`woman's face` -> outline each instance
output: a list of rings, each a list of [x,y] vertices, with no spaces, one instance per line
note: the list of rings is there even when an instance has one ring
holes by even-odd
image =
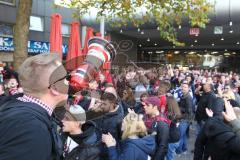
[[[127,98],[128,96],[127,90],[124,90],[123,93],[123,99]]]

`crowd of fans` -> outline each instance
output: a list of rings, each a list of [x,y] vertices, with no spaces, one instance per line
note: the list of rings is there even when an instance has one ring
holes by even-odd
[[[57,106],[51,115],[56,133],[52,133],[50,137],[41,135],[37,137],[40,133],[36,131],[34,137],[27,139],[20,140],[22,136],[29,133],[20,131],[22,128],[17,129],[22,135],[15,134],[11,133],[17,131],[8,128],[14,127],[6,124],[10,121],[18,124],[17,117],[15,121],[7,116],[5,116],[9,110],[19,118],[24,114],[18,115],[17,110],[12,112],[10,107],[6,107],[6,101],[14,99],[25,102],[30,95],[41,100],[36,94],[32,94],[39,91],[36,87],[30,91],[25,89],[28,84],[21,84],[24,80],[23,71],[19,72],[20,80],[18,78],[18,73],[6,67],[2,70],[3,80],[0,84],[0,102],[1,106],[0,127],[0,159],[47,159],[51,158],[68,160],[72,159],[85,160],[166,160],[174,160],[178,154],[183,154],[190,150],[188,141],[189,135],[189,128],[195,128],[196,134],[189,136],[194,136],[195,141],[194,154],[194,160],[235,160],[240,159],[240,81],[238,73],[222,73],[215,70],[207,70],[181,69],[167,65],[163,67],[146,69],[130,66],[114,67],[110,74],[105,74],[105,71],[99,71],[99,78],[90,80],[89,87],[76,94],[68,96],[68,103],[67,107],[61,104]],[[40,82],[35,82],[37,86],[45,82],[41,78],[41,71],[36,70]],[[58,92],[50,91],[55,97],[55,101],[60,101]],[[40,140],[35,143],[29,142],[27,145],[20,146],[28,141],[32,141],[31,138]],[[55,80],[50,86],[48,83],[48,90],[53,85],[59,81]],[[42,66],[40,60],[36,60],[36,65]],[[24,113],[28,110],[20,109],[19,113]],[[24,127],[27,122],[21,121],[21,126]],[[27,66],[27,62],[23,68],[27,70]],[[58,91],[58,85],[54,90]],[[33,121],[31,125],[37,125]],[[32,151],[33,147],[38,151]],[[35,126],[40,128],[45,126]],[[26,102],[34,102],[30,100]],[[36,117],[40,117],[37,113]],[[51,146],[43,146],[47,144]],[[25,151],[25,147],[29,147]]]

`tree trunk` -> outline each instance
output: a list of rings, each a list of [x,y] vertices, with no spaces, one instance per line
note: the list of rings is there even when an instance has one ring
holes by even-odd
[[[28,56],[28,52],[27,48],[28,42],[29,29],[30,23],[30,18],[32,7],[32,0],[19,0],[18,7],[16,22],[16,24],[14,28],[14,32],[13,36],[14,42],[14,52],[13,56],[14,60],[14,69],[17,70],[18,68]]]

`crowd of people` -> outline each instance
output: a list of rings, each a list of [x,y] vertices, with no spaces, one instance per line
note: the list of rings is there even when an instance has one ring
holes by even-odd
[[[99,76],[89,81],[88,87],[77,93],[72,93],[68,83],[68,74],[57,55],[53,54],[41,54],[29,58],[22,64],[17,72],[5,67],[2,71],[3,79],[0,86],[0,159],[7,160],[11,159],[26,160],[34,159],[39,160],[57,159],[69,160],[174,160],[177,156],[190,151],[188,137],[194,135],[195,145],[193,152],[195,160],[240,160],[240,80],[237,72],[222,73],[215,70],[183,69],[169,65],[147,69],[131,65],[114,67],[112,71],[99,71]],[[189,128],[194,128],[195,134],[189,134]]]

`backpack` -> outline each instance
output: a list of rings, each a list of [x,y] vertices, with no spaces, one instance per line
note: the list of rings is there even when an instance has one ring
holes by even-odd
[[[50,133],[52,140],[52,149],[53,147],[52,155],[52,159],[55,160],[59,160],[62,154],[63,148],[63,144],[61,139],[59,135],[57,134],[56,129],[56,120],[54,120],[52,119],[51,125],[46,119],[46,117],[45,117],[37,111],[38,107],[40,107],[36,104],[27,102],[22,102],[17,100],[13,97],[8,97],[4,100],[8,100],[0,106],[0,117],[3,113],[4,115],[4,111],[11,109],[11,113],[9,113],[9,116],[14,116],[15,114],[19,114],[19,112],[31,112],[36,118],[44,123],[47,127]],[[26,107],[22,108],[24,107],[22,106],[28,106]],[[0,121],[1,122],[3,119],[0,120]],[[36,107],[34,106],[35,104],[36,106]]]
[[[178,123],[176,121],[172,121],[169,127],[169,143],[175,143],[179,141],[180,139],[180,129]]]

